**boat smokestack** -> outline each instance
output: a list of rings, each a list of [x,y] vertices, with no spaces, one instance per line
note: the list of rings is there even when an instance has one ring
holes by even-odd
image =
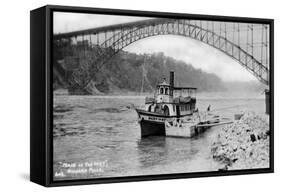
[[[173,96],[174,80],[174,72],[172,71],[170,71],[170,79],[169,77],[170,81],[170,95]]]

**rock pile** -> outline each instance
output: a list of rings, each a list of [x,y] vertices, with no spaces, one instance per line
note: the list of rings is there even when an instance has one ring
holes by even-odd
[[[252,112],[247,112],[240,118],[242,119],[236,121],[232,124],[222,127],[220,132],[218,135],[217,141],[213,143],[211,150],[214,159],[224,164],[222,170],[244,169],[261,168],[269,168],[269,139],[270,134],[269,125],[269,121],[268,116],[264,115],[258,115]]]

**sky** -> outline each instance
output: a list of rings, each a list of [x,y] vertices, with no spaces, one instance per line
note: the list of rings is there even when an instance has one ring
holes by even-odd
[[[139,53],[149,53],[162,52],[166,55],[185,62],[196,68],[201,69],[206,72],[215,74],[225,81],[249,81],[257,79],[243,67],[239,63],[223,53],[199,41],[184,37],[173,35],[164,35],[160,36],[155,36],[140,40],[123,49],[125,51]],[[78,30],[98,27],[115,24],[147,19],[151,19],[152,18],[142,17],[114,16],[107,15],[87,14],[54,12],[54,34],[74,31]]]

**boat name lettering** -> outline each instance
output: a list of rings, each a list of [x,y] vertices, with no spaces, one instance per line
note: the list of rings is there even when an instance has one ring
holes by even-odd
[[[161,118],[153,117],[148,117],[149,120],[156,120],[161,121],[165,121],[165,118]]]

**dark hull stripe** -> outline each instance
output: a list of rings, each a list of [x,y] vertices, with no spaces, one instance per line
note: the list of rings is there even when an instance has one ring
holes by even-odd
[[[142,115],[151,116],[165,118],[177,118],[184,117],[192,115],[192,113],[190,114],[175,116],[168,116],[156,113],[150,112],[149,112],[142,110],[136,109],[137,113]]]

